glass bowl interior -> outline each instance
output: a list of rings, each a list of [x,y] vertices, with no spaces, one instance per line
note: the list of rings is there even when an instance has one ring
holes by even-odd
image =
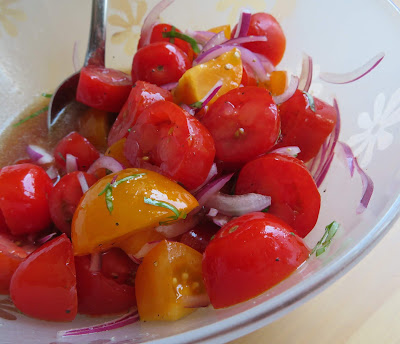
[[[337,151],[326,179],[321,186],[322,206],[318,224],[305,241],[312,247],[323,234],[325,225],[335,220],[342,225],[327,253],[310,259],[285,281],[254,299],[229,308],[216,311],[210,307],[202,309],[174,323],[138,323],[112,331],[80,337],[57,338],[57,331],[101,323],[104,319],[79,316],[73,323],[54,323],[38,321],[17,313],[17,320],[0,319],[0,342],[5,343],[25,342],[36,343],[140,343],[144,342],[169,343],[223,342],[236,338],[271,322],[306,300],[340,276],[359,260],[384,234],[398,215],[400,203],[400,159],[396,159],[400,146],[400,90],[396,74],[400,57],[400,47],[396,43],[400,34],[400,18],[398,9],[389,1],[381,0],[341,0],[326,2],[314,0],[217,0],[190,1],[178,0],[162,14],[162,21],[173,23],[183,30],[187,28],[199,30],[228,23],[234,24],[241,8],[271,12],[279,19],[287,37],[287,48],[285,56],[278,68],[299,74],[303,52],[309,54],[314,60],[314,76],[310,92],[328,102],[336,98],[341,112],[342,128],[339,139],[352,147],[361,165],[374,182],[374,192],[369,206],[361,215],[356,212],[363,190],[360,176],[356,172],[352,178],[345,162]],[[0,16],[0,104],[1,134],[6,134],[9,124],[44,92],[50,92],[67,76],[74,72],[74,64],[80,66],[83,62],[88,34],[90,10],[90,1],[72,1],[22,0],[13,2],[0,1],[0,13],[6,16]],[[106,64],[110,67],[129,70],[144,15],[157,1],[109,0],[109,9]],[[345,72],[355,69],[380,52],[386,53],[383,61],[369,74],[356,82],[343,85],[328,84],[319,79],[319,72]],[[6,7],[14,9],[14,14],[7,17]],[[0,143],[0,148],[4,155],[5,149]]]

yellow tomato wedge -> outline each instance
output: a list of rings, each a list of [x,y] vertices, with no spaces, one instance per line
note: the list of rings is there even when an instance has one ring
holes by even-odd
[[[136,232],[155,227],[161,223],[174,221],[182,218],[193,209],[198,206],[197,200],[188,192],[176,183],[158,173],[142,169],[131,168],[104,177],[91,187],[82,198],[75,212],[73,219],[71,236],[75,255],[83,255],[103,251],[114,246],[118,246],[118,242],[122,241]]]
[[[231,29],[230,25],[221,25],[223,26],[219,26],[209,29],[208,31],[216,33],[223,31],[226,38],[229,39],[230,39],[231,35]]]
[[[270,91],[273,96],[276,96],[281,94],[285,91],[287,84],[287,75],[286,71],[273,71],[270,75],[269,80],[265,82],[264,86]]]
[[[126,138],[122,138],[109,147],[105,153],[106,156],[108,156],[112,157],[119,162],[124,166],[127,168],[132,166],[131,165],[130,163],[127,159],[124,154],[124,147],[126,140]]]
[[[202,277],[202,254],[182,243],[164,240],[150,250],[143,260],[137,271],[135,282],[135,288],[138,310],[141,320],[145,321],[160,320],[166,320],[170,321],[178,319],[193,312],[196,309],[187,307],[190,299],[207,297]]]
[[[148,243],[165,239],[165,238],[161,233],[157,232],[154,228],[150,228],[150,229],[142,231],[136,232],[118,244],[119,247],[125,251],[125,253],[134,255],[138,253],[145,244]]]
[[[206,96],[213,86],[220,80],[222,81],[222,87],[209,103],[210,105],[222,95],[239,86],[242,78],[242,64],[240,52],[236,47],[216,58],[204,63],[195,66],[186,71],[180,79],[177,87],[174,92],[175,103],[179,104],[184,103],[189,105],[199,101]]]

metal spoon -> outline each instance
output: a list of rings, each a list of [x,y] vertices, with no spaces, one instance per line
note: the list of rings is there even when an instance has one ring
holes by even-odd
[[[108,0],[92,0],[92,9],[89,41],[85,59],[84,66],[93,65],[104,67],[105,59],[106,24]],[[62,113],[62,110],[69,104],[75,100],[77,87],[79,79],[80,72],[77,72],[65,79],[58,87],[50,100],[48,114],[48,130],[56,123]]]

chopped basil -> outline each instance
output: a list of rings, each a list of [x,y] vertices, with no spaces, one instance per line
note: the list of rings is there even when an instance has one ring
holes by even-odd
[[[190,107],[198,109],[201,109],[202,105],[203,107],[203,102],[198,101],[192,104],[190,104]]]
[[[58,154],[64,162],[66,162],[66,158],[63,156],[61,152],[58,152]]]
[[[50,98],[54,95],[47,93],[43,93],[40,95],[47,98]]]
[[[330,245],[332,240],[341,224],[337,223],[339,222],[334,221],[327,226],[326,225],[325,231],[322,237],[317,243],[310,253],[310,257],[315,251],[316,257],[317,257],[326,251],[326,248]]]
[[[41,114],[47,111],[48,110],[48,106],[45,106],[45,107],[39,110],[23,119],[14,124],[13,123],[13,127],[17,127],[22,124],[31,119],[36,117]]]
[[[232,227],[227,231],[230,233],[232,233],[238,229],[240,227],[237,225]]]
[[[303,94],[308,98],[308,102],[311,109],[315,114],[316,111],[315,104],[313,96],[311,95],[307,92],[303,91]]]
[[[162,35],[165,38],[178,38],[183,40],[189,43],[196,54],[200,53],[200,50],[197,43],[195,39],[180,32],[174,31],[170,30],[172,31],[167,32],[163,32]]]
[[[188,216],[185,212],[181,212],[173,205],[166,202],[155,200],[151,198],[144,197],[144,203],[151,205],[152,205],[165,208],[171,210],[175,215],[168,217],[169,221],[162,221],[158,223],[161,225],[167,225],[174,221],[179,219],[180,218],[184,219]]]
[[[266,213],[268,213],[270,208],[270,206],[266,207],[265,209],[261,210],[261,212]]]

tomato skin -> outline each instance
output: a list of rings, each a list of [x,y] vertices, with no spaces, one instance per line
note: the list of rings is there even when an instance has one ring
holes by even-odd
[[[257,77],[252,68],[245,63],[243,63],[243,71],[241,84],[244,86],[258,86],[258,82]]]
[[[58,229],[65,233],[70,237],[71,235],[71,225],[73,216],[77,206],[83,194],[81,186],[77,176],[82,173],[89,187],[93,185],[98,179],[94,176],[84,172],[74,171],[62,177],[49,194],[49,206],[51,218]]]
[[[19,265],[12,278],[10,288],[11,297],[16,307],[24,313],[30,316],[44,320],[55,321],[72,321],[75,317],[77,313],[77,300],[75,267],[71,243],[65,234],[60,236],[46,243],[31,254]]]
[[[301,151],[296,157],[306,162],[316,156],[323,143],[335,127],[337,120],[337,115],[334,107],[314,97],[315,112],[311,109],[307,95],[298,89],[291,98],[279,106],[281,121],[281,138],[276,147],[294,146],[298,146]]]
[[[77,280],[78,308],[79,313],[90,315],[108,315],[121,313],[136,305],[135,290],[133,286],[125,284],[121,284],[109,278],[105,277],[101,271],[97,272],[90,271],[90,256],[76,256],[75,260]]]
[[[308,258],[309,250],[298,236],[291,234],[292,228],[274,215],[258,212],[244,215],[229,222],[219,231],[207,247],[203,256],[202,271],[208,295],[214,308],[224,308],[245,301],[260,294],[280,282],[287,277]]]
[[[133,59],[132,66],[132,81],[143,80],[160,86],[168,83],[177,82],[187,69],[191,68],[191,64],[188,57],[180,48],[173,44],[166,42],[155,42],[143,47],[137,51]]]
[[[108,68],[91,65],[81,68],[76,98],[80,102],[99,110],[111,112],[119,112],[129,95],[132,84],[130,76],[120,71]]]
[[[220,228],[212,222],[204,222],[199,224],[193,228],[182,235],[179,241],[184,244],[192,248],[201,253],[204,252],[212,237]]]
[[[223,162],[236,163],[242,164],[260,155],[265,153],[273,147],[279,136],[280,122],[277,107],[268,91],[262,88],[250,86],[234,89],[223,95],[213,104],[210,107],[203,117],[201,121],[211,133],[215,142],[216,152],[216,157]]]
[[[318,218],[320,208],[321,198],[316,185],[311,175],[301,160],[292,157],[275,154],[268,154],[246,164],[242,169],[239,174],[236,186],[236,194],[243,194],[252,192],[270,196],[271,198],[271,205],[269,209],[269,213],[279,217],[292,227],[294,232],[302,238],[303,238],[312,230],[316,223]]]
[[[134,285],[134,279],[138,266],[138,265],[134,263],[122,249],[118,248],[113,248],[101,254],[101,271],[104,276],[113,280],[119,284]]]
[[[72,132],[59,141],[54,151],[54,156],[56,164],[61,168],[65,170],[66,168],[66,154],[71,154],[77,158],[78,171],[87,171],[91,164],[100,157],[99,153],[93,145],[85,138],[77,132]]]
[[[276,19],[271,15],[267,13],[260,12],[251,15],[250,26],[247,35],[262,36],[266,36],[268,40],[265,42],[255,42],[242,44],[244,47],[256,53],[262,54],[272,62],[276,66],[281,60],[284,54],[286,46],[286,38],[280,25]],[[237,29],[236,25],[232,31],[232,37],[233,37]]]
[[[48,196],[52,189],[52,182],[42,167],[27,163],[3,167],[0,172],[0,208],[10,233],[14,235],[20,235],[37,232],[47,228],[51,222],[48,201]]]
[[[124,149],[125,155],[133,166],[140,166],[140,162],[146,157],[146,161],[160,167],[161,173],[181,183],[188,189],[194,189],[203,183],[206,178],[214,160],[215,152],[213,139],[207,129],[195,118],[187,113],[173,102],[163,101],[152,105],[142,112],[127,138]]]
[[[153,103],[163,100],[167,100],[172,101],[172,94],[168,91],[157,86],[143,81],[137,81],[132,88],[128,98],[113,125],[109,133],[108,140],[108,146],[112,145],[121,139],[128,136],[129,131],[136,122],[137,118],[143,110]]]

